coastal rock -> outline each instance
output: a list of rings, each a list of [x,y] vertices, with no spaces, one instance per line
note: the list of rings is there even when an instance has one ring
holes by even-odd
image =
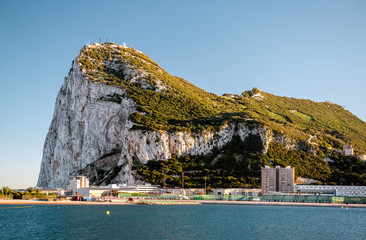
[[[43,157],[37,186],[44,187],[65,187],[68,183],[71,176],[84,174],[90,177],[91,183],[107,184],[111,182],[131,184],[135,183],[132,168],[134,164],[143,163],[153,159],[158,160],[167,159],[174,155],[179,156],[187,154],[194,155],[203,155],[209,153],[215,148],[220,148],[232,140],[233,136],[238,136],[243,140],[250,134],[259,135],[262,139],[265,152],[269,143],[272,139],[272,135],[267,129],[258,127],[251,130],[245,125],[241,123],[237,124],[231,123],[224,126],[221,130],[216,132],[204,131],[200,133],[132,130],[133,122],[129,121],[129,116],[136,111],[136,105],[133,100],[128,98],[124,89],[111,85],[93,82],[84,77],[76,60],[74,60],[70,71],[63,84],[56,99],[54,115],[51,124],[44,146]],[[105,177],[100,177],[99,172],[103,172]],[[158,91],[163,87],[159,86]]]
[[[237,124],[232,123],[227,125],[217,132],[203,131],[202,133],[196,134],[185,132],[177,132],[171,133],[163,131],[152,131],[130,130],[127,138],[128,140],[127,148],[123,153],[119,163],[123,168],[116,180],[123,183],[129,184],[133,184],[135,179],[131,171],[131,170],[135,160],[144,164],[153,159],[157,160],[168,159],[173,155],[180,156],[188,154],[191,155],[204,155],[209,153],[215,148],[220,148],[231,141],[234,136],[239,136],[243,142],[249,134],[259,135],[263,142],[263,153],[265,153],[269,144],[268,139],[268,131],[263,128],[255,128],[250,131],[248,127],[241,123]]]
[[[69,180],[70,176],[77,174],[79,170],[100,159],[102,156],[117,150],[121,150],[127,143],[126,135],[133,124],[128,119],[129,115],[135,111],[135,106],[132,100],[125,97],[126,91],[117,87],[94,83],[83,76],[78,63],[75,59],[73,65],[60,90],[56,100],[54,115],[45,141],[40,173],[37,186],[44,187],[65,187]],[[118,101],[113,101],[113,96],[118,96]]]
[[[136,51],[123,46],[94,44],[85,46],[81,51],[85,51],[82,60],[78,57],[73,61],[71,69],[62,86],[57,96],[53,118],[45,141],[39,177],[37,186],[54,188],[59,187],[64,188],[69,182],[70,176],[85,175],[89,177],[92,184],[105,185],[111,183],[118,183],[133,184],[139,182],[135,174],[134,167],[144,164],[151,160],[163,160],[171,158],[173,154],[178,157],[184,155],[206,155],[214,149],[219,149],[232,141],[237,135],[243,142],[250,136],[257,136],[262,146],[258,148],[257,153],[265,154],[271,141],[277,141],[291,149],[296,145],[292,140],[280,135],[276,135],[268,129],[257,124],[253,124],[249,126],[242,122],[230,122],[221,126],[219,130],[204,130],[195,133],[186,131],[142,130],[141,124],[135,125],[131,119],[132,114],[137,113],[144,117],[145,112],[137,110],[142,106],[137,104],[128,94],[128,87],[141,89],[158,93],[170,91],[175,95],[174,88],[161,80],[152,76],[146,69],[154,69],[160,74],[164,71],[145,56],[137,55]],[[98,52],[87,51],[99,48],[109,57],[102,67],[95,63],[96,59],[102,59]],[[81,61],[86,65],[94,61],[95,65],[104,71],[85,70],[82,66]],[[145,69],[132,65],[138,56],[142,62],[147,64]],[[119,49],[125,49],[126,53],[111,55]],[[120,77],[119,81],[125,81],[126,85],[118,85],[115,76]],[[108,80],[106,73],[113,73],[114,78]],[[94,76],[93,82],[88,76]],[[184,80],[178,80],[184,84]]]

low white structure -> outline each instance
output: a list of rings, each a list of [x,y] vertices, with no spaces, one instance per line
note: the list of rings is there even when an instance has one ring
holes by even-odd
[[[109,188],[91,187],[87,187],[89,188],[85,188],[73,189],[73,195],[75,196],[92,197],[101,197],[103,193],[104,194],[109,194],[111,191],[111,189]]]
[[[106,195],[110,194],[115,191],[119,192],[120,193],[138,193],[151,194],[155,194],[160,193],[160,186],[158,185],[145,184],[145,185],[130,186],[122,185],[119,186],[115,184],[111,184],[107,186],[96,187],[74,188],[73,191],[73,195],[77,196],[90,197],[101,197],[102,195]]]
[[[295,188],[295,192],[300,192],[298,193],[305,192],[315,192],[313,193],[320,192],[327,192],[334,191],[336,197],[337,196],[348,196],[355,197],[353,196],[362,197],[366,197],[366,186],[348,186],[328,185],[296,185]]]
[[[146,184],[144,185],[137,185],[136,187],[136,191],[139,193],[143,193],[147,194],[148,193],[153,193],[155,194],[159,193],[160,187],[161,186],[157,185]]]
[[[167,194],[165,193],[176,195],[187,195],[195,191],[189,191],[189,189],[177,188],[163,188],[159,191],[161,191],[161,193]]]
[[[65,196],[65,190],[63,189],[58,189],[57,195],[60,196]]]
[[[212,189],[212,193],[209,194],[216,195],[231,195],[248,196],[257,196],[261,193],[261,189],[257,189],[253,188],[254,189],[244,188],[214,188],[216,189]]]
[[[123,185],[119,185],[117,190],[120,192],[138,193],[149,194],[155,194],[160,193],[161,187],[160,189],[160,185],[157,185],[145,184],[143,185],[135,185],[129,186]]]
[[[352,145],[344,145],[343,148],[343,154],[346,156],[353,156],[354,153]]]

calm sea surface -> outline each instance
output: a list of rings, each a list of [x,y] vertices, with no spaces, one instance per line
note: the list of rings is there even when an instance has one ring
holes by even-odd
[[[352,209],[309,207],[262,206],[206,205],[158,206],[141,205],[135,206],[91,206],[37,205],[27,208],[13,208],[21,206],[11,205],[0,205],[0,239],[349,239],[366,239],[366,209]],[[110,215],[106,215],[106,211],[110,211]]]

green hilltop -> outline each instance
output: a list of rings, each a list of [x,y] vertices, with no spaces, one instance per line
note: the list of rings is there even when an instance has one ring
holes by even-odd
[[[224,94],[224,97],[209,93],[178,77],[172,76],[151,59],[142,53],[132,48],[123,47],[112,43],[104,43],[93,47],[85,48],[81,51],[78,60],[90,80],[111,85],[116,85],[127,89],[129,96],[135,100],[139,107],[138,112],[134,114],[133,121],[142,128],[153,130],[182,131],[192,131],[217,128],[231,121],[240,121],[260,124],[297,140],[309,139],[309,135],[317,136],[319,145],[341,149],[343,144],[352,143],[357,151],[366,150],[366,123],[359,119],[339,105],[328,102],[315,102],[308,100],[276,96],[257,89],[246,91],[239,95]],[[126,75],[122,69],[115,70],[108,66],[112,64],[126,64],[129,68],[148,73],[145,77],[133,83],[129,80],[135,77],[135,74]],[[155,91],[155,86],[158,79],[167,88],[159,92]],[[142,88],[143,82],[147,82],[150,88]]]
[[[92,81],[103,84],[118,86],[125,89],[129,98],[133,99],[138,107],[137,112],[131,115],[131,119],[135,124],[133,128],[156,131],[163,130],[172,132],[183,131],[199,133],[205,130],[214,132],[231,122],[242,122],[250,126],[262,126],[297,142],[308,143],[310,137],[316,154],[310,154],[306,147],[302,150],[290,151],[275,145],[270,146],[269,151],[265,156],[260,156],[253,151],[247,151],[236,158],[243,159],[242,165],[252,165],[248,171],[239,173],[254,178],[241,180],[227,169],[234,179],[230,182],[237,182],[241,186],[246,182],[255,182],[260,166],[271,163],[280,165],[291,164],[297,166],[297,175],[321,180],[339,183],[333,175],[350,173],[355,172],[346,167],[346,163],[341,167],[330,166],[319,157],[326,154],[334,154],[329,149],[341,149],[344,144],[353,144],[356,153],[365,154],[366,146],[366,123],[339,105],[329,102],[315,102],[310,100],[282,97],[267,93],[255,88],[240,95],[234,94],[225,94],[221,96],[204,91],[183,79],[169,74],[156,63],[140,51],[111,43],[85,45],[78,57],[78,61],[85,76]],[[210,161],[216,157],[226,155],[218,152],[209,157],[212,159],[200,160],[190,156],[190,160],[173,158],[186,169],[191,168],[192,172],[196,171],[198,166],[207,164],[206,175],[213,169],[226,169],[222,166],[218,167]],[[154,162],[155,166],[144,166],[139,170],[139,174],[154,183],[154,179],[148,179],[141,170],[152,171],[161,169],[161,163]],[[358,179],[355,184],[364,181],[363,174],[364,165],[357,161]],[[231,152],[225,159],[231,158],[238,153],[233,150],[234,146],[226,146],[226,152]],[[120,96],[111,96],[102,100],[120,102]],[[293,162],[285,160],[272,160],[281,158],[298,159]],[[202,178],[196,185],[192,182],[192,186],[201,186]],[[341,155],[332,157],[346,161]],[[221,170],[211,176],[223,174]],[[309,169],[318,172],[313,174],[309,173]],[[227,184],[223,180],[221,186]],[[159,171],[166,175],[166,171]],[[229,183],[228,186],[237,186]],[[173,182],[178,183],[177,178]],[[197,163],[203,161],[201,165]]]

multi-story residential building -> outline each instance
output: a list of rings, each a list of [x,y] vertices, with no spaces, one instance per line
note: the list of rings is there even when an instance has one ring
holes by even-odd
[[[294,170],[295,169],[290,166],[284,167],[286,168],[282,168],[279,166],[274,167],[276,168],[270,168],[269,166],[265,166],[265,167],[261,169],[262,176],[261,180],[262,186],[262,193],[263,195],[267,194],[271,192],[293,192],[294,190]]]

